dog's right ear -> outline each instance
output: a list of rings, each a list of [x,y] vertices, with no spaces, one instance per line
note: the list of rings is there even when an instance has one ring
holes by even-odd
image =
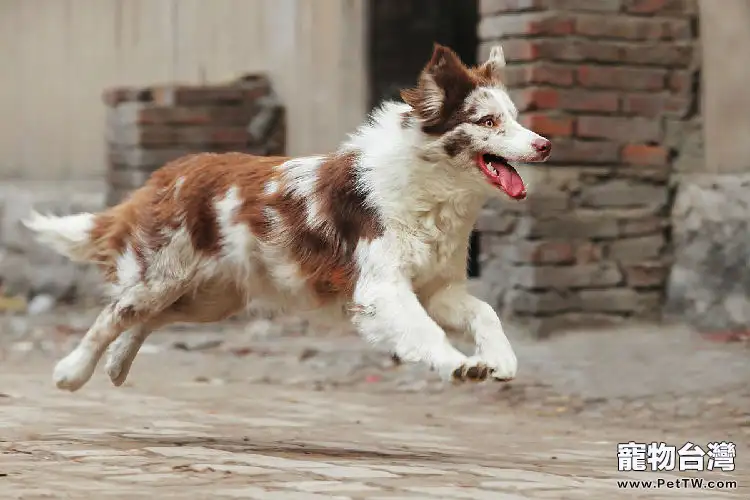
[[[463,99],[473,85],[471,74],[453,50],[439,44],[435,44],[432,56],[420,75],[417,88],[401,90],[401,98],[413,108],[422,120],[428,124],[437,122],[444,114],[446,107],[451,108],[456,102],[455,97],[461,94],[460,99]]]

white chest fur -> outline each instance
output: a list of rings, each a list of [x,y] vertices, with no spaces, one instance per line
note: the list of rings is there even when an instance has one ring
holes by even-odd
[[[437,276],[450,271],[455,266],[465,269],[465,258],[468,241],[479,207],[477,203],[456,203],[457,200],[436,203],[428,210],[412,213],[407,224],[399,224],[398,229],[401,243],[402,263],[405,273],[410,277],[417,288]]]

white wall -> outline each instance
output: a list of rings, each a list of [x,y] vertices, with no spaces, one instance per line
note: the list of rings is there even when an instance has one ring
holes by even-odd
[[[52,179],[97,177],[105,173],[104,106],[100,98],[103,88],[120,85],[144,85],[175,82],[193,83],[226,81],[248,72],[268,72],[288,111],[288,150],[292,155],[330,150],[360,122],[366,112],[365,41],[365,0],[0,0],[0,145],[0,178]]]

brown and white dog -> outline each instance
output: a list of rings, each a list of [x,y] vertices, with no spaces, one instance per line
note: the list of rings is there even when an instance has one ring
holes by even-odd
[[[518,124],[516,110],[502,84],[503,52],[496,46],[485,64],[468,69],[450,49],[437,45],[415,88],[401,92],[405,103],[387,102],[333,154],[298,158],[260,157],[237,153],[189,155],[165,165],[125,202],[101,213],[57,217],[35,214],[25,223],[41,241],[72,260],[98,263],[110,287],[110,300],[76,348],[56,365],[53,377],[58,388],[75,392],[89,380],[102,355],[107,351],[106,370],[114,385],[122,385],[143,342],[152,331],[174,322],[214,322],[244,310],[311,313],[352,323],[366,340],[383,344],[404,361],[424,363],[449,380],[513,379],[518,362],[493,307],[466,292],[467,242],[481,207],[489,196],[526,197],[525,184],[509,162],[541,162],[549,158],[551,142]],[[449,344],[443,328],[470,332],[476,340],[476,354],[468,357]]]

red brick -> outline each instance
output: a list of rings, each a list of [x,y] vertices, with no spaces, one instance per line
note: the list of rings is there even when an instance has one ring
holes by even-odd
[[[597,0],[593,1],[589,0],[548,0],[548,7],[552,9],[562,9],[570,11],[614,12],[620,11],[622,0]]]
[[[593,242],[587,241],[577,245],[574,252],[576,263],[583,264],[593,263],[601,261],[603,258],[603,249],[601,245]]]
[[[142,124],[160,124],[201,125],[207,125],[212,123],[211,108],[169,107],[148,107],[140,110],[137,123]]]
[[[181,106],[204,105],[238,104],[244,102],[246,90],[233,86],[213,86],[193,87],[171,86],[158,86],[151,89],[151,95],[154,103],[161,106]]]
[[[572,117],[554,116],[538,113],[530,113],[522,116],[521,121],[524,125],[539,134],[545,136],[558,137],[571,136],[573,132],[574,120]]]
[[[121,126],[114,130],[109,132],[111,134],[109,142],[113,144],[125,146],[142,146],[147,148],[168,146],[176,143],[175,128],[171,127],[157,126],[138,126],[133,124],[129,126]]]
[[[692,63],[695,47],[692,42],[674,42],[667,44],[652,45],[645,49],[641,44],[627,44],[622,46],[622,53],[621,62],[625,63],[651,65],[656,65],[664,67],[686,67]]]
[[[577,137],[588,138],[609,139],[624,142],[659,142],[662,137],[661,125],[659,121],[641,118],[615,117],[609,116],[579,116],[577,122]]]
[[[600,66],[586,66],[578,68],[577,78],[579,83],[584,86],[595,88],[618,88],[630,90],[660,90],[664,88],[667,74],[667,70],[652,68],[631,68]]]
[[[534,64],[516,65],[507,67],[505,71],[505,82],[509,87],[518,86],[522,86],[526,84],[548,84],[558,86],[569,86],[573,84],[574,80],[574,70],[572,67],[556,64],[543,62]]]
[[[628,144],[622,148],[622,161],[627,164],[635,165],[652,166],[665,165],[668,161],[668,153],[667,149],[661,146],[641,144]]]
[[[240,147],[246,145],[249,139],[249,135],[245,127],[183,127],[176,128],[179,144],[196,145],[235,146]]]
[[[618,160],[619,145],[613,142],[603,141],[556,140],[550,159],[551,163],[574,164],[580,165],[587,164],[615,164]]]
[[[695,96],[686,97],[663,94],[650,94],[634,93],[623,95],[622,101],[621,111],[625,114],[635,115],[654,118],[662,116],[667,116],[675,118],[684,118],[690,112]]]
[[[668,273],[668,266],[661,262],[643,262],[635,264],[627,264],[622,267],[625,274],[627,284],[632,287],[641,288],[662,286],[666,281]]]
[[[693,90],[693,84],[694,74],[689,71],[674,71],[668,76],[667,83],[668,87],[672,92],[683,95],[690,94]]]
[[[532,61],[540,59],[547,59],[552,61],[575,62],[614,63],[668,67],[686,67],[692,62],[694,46],[691,41],[645,46],[639,42],[583,39],[566,39],[564,43],[554,39],[511,39],[503,42],[503,47],[507,61]],[[482,47],[482,60],[486,59],[494,42]]]
[[[569,242],[561,241],[534,241],[522,240],[513,245],[513,249],[511,253],[511,260],[516,263],[549,264],[567,264],[574,262],[574,251],[572,246]]]
[[[502,46],[506,61],[511,62],[522,62],[548,58],[543,55],[540,50],[541,43],[532,39],[511,39],[503,41]],[[486,42],[481,44],[480,49],[480,60],[485,61],[489,56],[490,50],[497,42]]]
[[[693,53],[693,45],[689,42],[676,42],[669,44],[662,44],[645,47],[642,43],[605,41],[597,40],[578,40],[571,45],[580,55],[580,59],[592,62],[611,62],[625,64],[652,65],[664,67],[685,67],[692,61]]]
[[[568,90],[559,90],[559,107],[564,110],[577,111],[615,112],[618,110],[619,98],[617,93],[608,91],[601,91],[578,89],[572,89]]]
[[[611,38],[616,38],[628,40],[685,40],[693,38],[689,20],[685,19],[663,18],[638,18],[625,16],[599,15],[578,15],[575,22],[575,32],[580,35],[592,37]]]
[[[622,96],[622,103],[621,110],[627,114],[633,114],[641,116],[655,118],[660,116],[665,111],[665,103],[667,96],[661,94],[647,93],[633,93]]]
[[[690,8],[685,0],[624,0],[624,10],[629,13],[636,14],[646,14],[650,15],[655,14],[661,15],[670,14],[683,14],[690,13]]]
[[[550,109],[557,109],[560,105],[560,95],[559,90],[547,88],[529,88],[527,89],[511,90],[511,96],[519,111],[528,111]]]
[[[554,39],[510,39],[503,42],[503,46],[504,52],[508,61],[530,61],[540,59],[547,59],[557,61],[577,61],[581,59],[574,49],[575,40],[567,40],[562,44],[560,40]],[[489,48],[486,53],[489,54]]]
[[[532,12],[492,17],[485,17],[480,21],[478,29],[479,38],[484,40],[510,36],[527,35],[536,35],[559,36],[569,35],[573,33],[573,20],[565,15],[558,12]]]

